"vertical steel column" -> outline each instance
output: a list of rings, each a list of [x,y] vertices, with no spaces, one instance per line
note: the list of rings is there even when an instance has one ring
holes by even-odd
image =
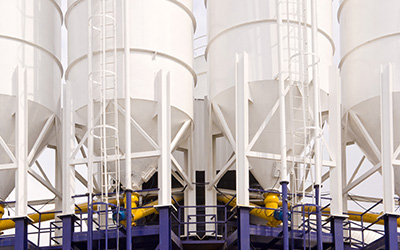
[[[131,250],[132,248],[132,190],[128,189],[125,191],[126,203],[126,248],[127,250]]]
[[[329,123],[330,147],[332,150],[332,156],[337,166],[330,168],[330,188],[332,201],[331,202],[331,231],[334,236],[334,249],[339,250],[344,249],[343,236],[343,222],[345,218],[343,215],[343,207],[342,166],[342,152],[341,115],[341,86],[339,76],[339,71],[336,66],[332,66],[330,70],[329,99]]]
[[[158,197],[159,201],[159,248],[168,250],[172,248],[171,241],[171,227],[169,213],[170,215],[171,197],[171,118],[170,95],[170,76],[168,72],[166,82],[163,78],[162,70],[157,75],[156,84],[158,91],[158,142],[161,152],[158,163],[158,179],[159,193]]]
[[[171,231],[170,212],[170,206],[164,206],[162,207],[158,207],[159,217],[159,248],[157,249],[164,250],[168,250],[172,249]]]
[[[283,73],[283,67],[284,63],[283,58],[283,49],[282,18],[281,14],[280,1],[278,0],[276,2],[277,21],[278,51],[278,59],[279,81],[279,103],[280,125],[280,137],[281,169],[280,168],[281,176],[282,198],[283,220],[283,250],[289,250],[289,241],[288,218],[287,193],[287,189],[289,182],[287,171],[287,152],[286,129],[286,120],[285,97],[285,85]]]
[[[58,217],[62,220],[62,226],[63,230],[62,235],[62,250],[69,250],[73,249],[72,246],[72,242],[74,230],[74,226],[75,218],[76,218],[74,214],[65,214],[67,215],[62,215]]]
[[[64,96],[63,119],[62,128],[63,132],[62,145],[63,154],[62,155],[62,163],[63,161],[62,174],[63,178],[62,185],[62,201],[63,199],[62,208],[62,214],[75,214],[75,209],[74,200],[72,197],[75,193],[75,167],[69,164],[72,151],[74,147],[74,143],[75,127],[73,120],[73,114],[72,107],[73,107],[71,95],[71,84],[67,81],[64,87]]]
[[[16,133],[15,144],[17,165],[16,176],[15,174],[16,182],[16,191],[15,195],[16,199],[16,204],[15,213],[16,217],[22,217],[27,216],[27,174],[28,162],[27,158],[28,146],[28,136],[27,132],[28,124],[28,116],[27,111],[28,107],[27,94],[27,85],[25,75],[26,74],[24,69],[18,66],[17,71],[18,75],[17,84],[17,97],[16,128]]]
[[[249,141],[249,119],[248,100],[249,96],[248,73],[248,56],[246,52],[241,55],[236,55],[236,63],[235,61],[236,74],[235,78],[236,82],[235,86],[236,120],[236,150],[235,148],[236,156],[236,185],[238,213],[238,249],[250,249],[249,220],[249,162],[246,154]]]
[[[250,228],[250,212],[251,208],[249,207],[238,207],[237,210],[237,220],[238,226],[237,233],[238,231],[237,237],[238,243],[238,249],[250,249],[250,236],[249,232]]]
[[[15,249],[25,250],[28,246],[28,229],[27,229],[29,218],[27,215],[27,174],[28,162],[27,158],[28,146],[28,136],[27,132],[28,124],[28,116],[27,111],[28,107],[27,92],[27,84],[25,76],[25,70],[18,66],[17,71],[18,76],[17,81],[17,95],[16,130],[15,146],[16,154],[16,161],[17,167],[15,175],[16,181],[16,205],[15,212],[16,218],[13,219],[15,223]]]
[[[158,196],[160,206],[170,206],[171,204],[171,136],[171,118],[170,95],[170,76],[168,72],[166,82],[163,78],[162,70],[157,75],[158,101],[158,140],[159,146],[161,150],[161,155],[158,162],[158,175],[159,197]]]
[[[332,150],[332,156],[337,166],[330,168],[330,187],[332,200],[331,205],[331,214],[336,215],[343,216],[343,206],[342,169],[342,144],[341,137],[342,139],[341,128],[341,89],[339,75],[339,71],[336,66],[332,66],[330,70],[329,99],[329,131],[330,139],[329,137],[330,147]]]
[[[125,157],[125,180],[126,192],[125,191],[126,200],[126,250],[132,250],[132,209],[131,207],[132,193],[131,186],[132,188],[131,165],[131,110],[130,87],[130,76],[129,78],[130,70],[130,53],[129,30],[129,0],[125,0],[124,3],[125,4],[124,9],[124,68],[125,99]]]
[[[320,198],[320,185],[316,185],[314,186],[315,192],[315,196],[316,210],[317,236],[317,248],[318,250],[322,250],[323,249],[322,234],[322,222]]]
[[[236,150],[236,181],[237,203],[238,206],[249,206],[249,162],[247,156],[247,148],[249,141],[249,124],[248,101],[249,90],[248,81],[248,56],[246,52],[243,52],[243,55],[236,55],[236,60],[235,64],[236,72],[235,96],[236,100]]]
[[[289,248],[289,231],[288,229],[289,227],[288,222],[289,224],[288,211],[288,204],[287,200],[288,196],[288,181],[281,181],[280,183],[282,187],[282,210],[283,216],[282,214],[283,232],[283,250],[288,250]]]
[[[392,160],[393,156],[393,89],[392,68],[391,64],[381,67],[381,137],[381,160],[382,168],[383,184],[384,200],[383,198],[384,212],[387,213],[393,213],[395,205],[394,202],[394,177]]]
[[[15,223],[15,244],[14,242],[15,249],[20,250],[27,250],[28,248],[28,231],[27,227],[30,219],[28,218],[30,217],[24,216],[26,217],[22,217],[14,218],[13,220]]]
[[[93,46],[92,27],[93,23],[92,14],[92,0],[88,0],[88,48],[87,60],[88,62],[88,76],[89,74],[88,83],[88,115],[87,126],[88,138],[87,145],[88,153],[87,157],[88,161],[88,220],[88,230],[87,249],[92,249],[93,241],[93,227],[92,220],[93,214],[92,210],[93,192],[93,138],[92,132],[93,124],[94,117],[93,116],[93,84],[92,79],[93,75],[91,75],[93,71],[92,56],[93,58]]]
[[[312,50],[313,54],[312,58],[313,72],[313,82],[314,102],[313,106],[314,110],[314,135],[315,167],[315,192],[316,196],[315,198],[317,206],[317,249],[322,250],[323,245],[322,242],[322,230],[320,202],[320,191],[322,180],[322,160],[321,149],[320,126],[320,107],[319,94],[320,90],[319,83],[319,77],[317,64],[318,62],[317,57],[318,53],[317,42],[317,29],[318,25],[317,20],[317,5],[316,0],[311,0],[311,24]]]
[[[215,164],[214,151],[215,141],[213,137],[212,126],[213,128],[212,110],[212,106],[211,106],[207,96],[205,96],[204,101],[204,108],[206,111],[205,116],[206,120],[204,124],[205,128],[205,137],[206,135],[205,143],[206,147],[207,159],[206,163],[208,163],[208,167],[205,168],[205,183],[212,183],[213,179],[216,174],[216,168]],[[205,204],[208,206],[217,206],[217,194],[216,190],[213,186],[209,185],[205,190]],[[207,207],[204,211],[208,214],[217,214],[217,210],[216,207]],[[206,223],[206,231],[212,231],[216,229],[215,224]]]
[[[67,81],[64,87],[64,102],[62,116],[62,165],[62,177],[63,175],[62,184],[62,211],[63,215],[58,217],[62,220],[62,246],[63,250],[70,250],[72,247],[72,236],[74,228],[75,208],[74,201],[72,197],[75,193],[75,167],[69,164],[71,155],[74,145],[75,126],[73,120],[73,107],[71,95],[71,84]]]
[[[194,124],[192,123],[191,122],[190,129],[191,136],[188,138],[189,142],[189,150],[185,151],[184,153],[185,165],[188,175],[189,180],[192,182],[196,182],[196,172],[193,166],[193,159],[192,155],[193,151],[193,134],[194,136],[193,128]],[[196,187],[192,188],[191,187],[187,187],[184,194],[184,205],[187,206],[196,206]],[[186,216],[196,214],[196,208],[192,207],[194,208],[185,209],[184,212],[185,219],[189,217]],[[189,223],[188,228],[191,232],[196,231],[198,225],[194,224],[190,224]],[[192,217],[190,222],[195,222],[198,220],[196,217]],[[206,210],[204,214],[207,214]],[[209,218],[205,218],[206,221]]]
[[[385,214],[384,217],[385,242],[385,249],[396,250],[398,249],[398,240],[397,225],[397,221],[398,215],[390,214]]]
[[[333,249],[338,250],[343,250],[344,248],[344,240],[343,227],[343,223],[346,218],[346,216],[332,216],[330,217],[331,229],[331,233],[332,233],[334,238],[333,241]]]
[[[381,66],[381,142],[381,159],[382,169],[384,198],[383,201],[385,216],[384,214],[385,232],[385,249],[389,249],[394,250],[398,249],[397,220],[398,215],[394,213],[395,202],[394,199],[394,177],[392,160],[393,156],[393,78],[392,65]]]

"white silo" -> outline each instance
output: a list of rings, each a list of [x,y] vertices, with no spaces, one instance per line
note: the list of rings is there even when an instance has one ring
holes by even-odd
[[[190,133],[190,126],[193,116],[193,86],[195,82],[196,75],[192,68],[193,60],[193,46],[192,39],[195,26],[195,20],[191,11],[193,3],[189,0],[172,1],[158,0],[130,0],[128,9],[129,19],[128,27],[129,33],[129,56],[130,66],[129,70],[131,107],[131,116],[137,125],[132,126],[131,147],[133,153],[152,152],[159,150],[157,143],[159,134],[157,119],[158,109],[157,74],[161,69],[165,77],[169,72],[170,80],[171,126],[171,139],[175,138],[179,131],[184,132],[173,150],[179,147],[188,148],[182,144]],[[66,14],[66,24],[69,36],[69,66],[66,72],[66,80],[72,84],[74,107],[76,114],[75,122],[82,127],[76,131],[78,137],[82,138],[86,131],[87,122],[88,94],[88,63],[87,59],[88,51],[88,0],[69,0],[68,5],[68,10]],[[121,153],[125,152],[125,132],[124,119],[121,110],[125,110],[124,97],[123,67],[124,61],[124,19],[122,1],[117,1],[114,8],[116,19],[116,37],[112,38],[116,43],[112,50],[106,52],[106,57],[112,57],[115,49],[116,70],[119,110],[119,135]],[[157,171],[157,154],[152,156],[138,157],[132,160],[132,183],[122,183],[129,188],[138,188]],[[97,62],[101,48],[98,44],[101,38],[93,31],[93,62]],[[100,1],[92,0],[92,21],[101,10]],[[100,155],[99,145],[95,140],[95,154]],[[121,175],[123,176],[123,162],[121,162]],[[94,64],[94,71],[101,66]],[[187,129],[181,131],[182,125]],[[139,125],[142,131],[137,130]],[[94,110],[98,109],[97,103]],[[100,94],[95,91],[94,95]]]
[[[56,145],[54,130],[50,129],[45,133],[40,133],[48,120],[49,126],[53,126],[55,122],[59,122],[61,86],[61,80],[63,69],[60,61],[61,51],[61,27],[63,20],[62,12],[59,5],[61,1],[34,0],[30,1],[1,1],[0,6],[0,80],[1,84],[0,91],[0,114],[1,118],[0,127],[0,136],[10,150],[12,154],[16,155],[16,133],[17,117],[16,113],[18,108],[17,98],[18,92],[18,81],[26,81],[28,104],[26,109],[27,115],[28,153],[32,150],[36,153],[28,157],[28,164],[32,165],[41,151],[49,144]],[[0,172],[2,180],[0,184],[0,200],[6,199],[15,186],[14,170],[4,170]],[[0,145],[0,164],[12,163],[2,146]],[[26,73],[18,75],[18,70]]]
[[[257,0],[253,1],[235,0],[207,0],[209,28],[209,42],[206,52],[207,59],[209,66],[209,97],[213,107],[213,118],[219,128],[226,137],[231,137],[230,141],[235,141],[235,88],[237,55],[241,56],[244,52],[248,55],[249,115],[249,142],[252,146],[246,151],[263,152],[267,153],[262,156],[255,154],[248,156],[251,172],[262,187],[266,190],[279,187],[279,166],[280,142],[279,133],[280,129],[278,105],[278,78],[279,74],[278,63],[277,3],[281,3],[282,28],[283,36],[283,67],[286,87],[290,84],[290,78],[296,82],[300,76],[306,78],[307,88],[311,89],[313,80],[309,71],[305,73],[294,73],[288,74],[289,61],[294,72],[301,68],[311,68],[313,59],[319,61],[318,66],[320,91],[322,111],[326,110],[328,86],[328,68],[331,64],[334,51],[334,46],[331,36],[331,8],[332,2],[328,0],[316,1],[317,5],[318,19],[316,43],[318,44],[318,55],[312,54],[311,41],[311,1],[271,1]],[[297,111],[293,111],[300,106],[294,102],[290,104],[290,94],[286,94],[287,156],[299,155],[304,148],[295,148],[294,144],[300,143],[293,135],[295,128],[299,127],[295,122]],[[302,66],[296,59],[302,52],[304,57]],[[312,109],[312,90],[308,101]],[[300,96],[295,89],[291,95]],[[258,140],[252,141],[255,135],[259,136]],[[297,22],[299,29],[293,28]],[[261,129],[262,125],[266,120],[265,127]],[[227,136],[229,132],[233,136]],[[271,159],[266,162],[265,158]]]
[[[367,157],[375,166],[375,171],[379,170],[381,162],[381,133],[391,131],[381,128],[382,113],[381,108],[381,81],[383,86],[392,85],[393,111],[393,128],[399,125],[398,99],[400,90],[399,79],[400,65],[399,48],[400,20],[399,15],[400,1],[380,1],[368,0],[362,2],[350,0],[341,2],[338,14],[341,32],[341,59],[340,64],[342,84],[343,121],[346,129],[346,142],[355,141]],[[392,154],[400,144],[400,135],[395,128],[391,136],[394,148],[392,153],[389,149],[382,150],[384,154]],[[394,185],[396,195],[400,193],[400,186],[397,180]],[[386,75],[387,68],[391,63],[391,82]],[[344,191],[348,192],[357,185],[348,185]],[[400,173],[398,167],[394,167],[395,179]],[[382,100],[388,101],[390,95],[383,93]],[[385,180],[385,186],[391,185],[389,180]],[[350,184],[359,183],[358,179]],[[390,192],[393,196],[393,185]],[[374,173],[369,171],[369,176]]]

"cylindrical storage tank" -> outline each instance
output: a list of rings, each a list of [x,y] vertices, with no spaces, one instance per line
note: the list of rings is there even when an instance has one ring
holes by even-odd
[[[372,0],[359,1],[353,0],[342,0],[338,14],[341,36],[341,59],[340,63],[342,86],[342,100],[345,118],[349,111],[360,120],[379,150],[381,146],[380,99],[381,65],[386,66],[391,62],[393,69],[393,92],[393,112],[394,128],[400,124],[399,102],[400,94],[400,81],[399,77],[400,67],[400,21],[399,14],[400,2],[395,0],[382,1]],[[349,116],[347,128],[348,141],[355,141],[373,164],[378,164],[380,156],[376,155],[353,118]],[[398,130],[394,129],[394,150],[400,145],[400,134]],[[396,181],[395,188],[396,194],[400,194],[400,183]],[[395,174],[395,179],[399,177],[399,168],[394,168]]]
[[[131,106],[131,116],[156,143],[157,141],[157,89],[155,83],[157,73],[162,69],[164,80],[169,72],[170,76],[171,121],[172,139],[186,120],[193,120],[193,87],[196,75],[192,68],[193,62],[193,35],[195,28],[195,20],[192,14],[192,0],[171,1],[167,0],[129,0],[129,21],[128,25],[130,41],[129,47],[130,66],[129,70]],[[66,24],[68,31],[69,59],[69,66],[66,72],[66,80],[71,82],[74,106],[77,116],[76,122],[82,124],[82,129],[77,131],[77,136],[82,137],[86,131],[88,95],[87,91],[88,73],[87,56],[88,52],[88,0],[69,0],[66,16]],[[123,33],[124,26],[122,1],[116,1],[117,33],[116,41],[117,57],[117,76],[119,104],[124,108],[123,60],[124,56]],[[138,187],[152,176],[157,166],[157,157],[138,159],[132,161],[132,187]],[[139,152],[156,150],[136,129],[132,128],[131,146],[133,152]],[[124,118],[120,114],[119,123],[120,150],[125,153],[124,126]],[[92,1],[93,11],[98,10],[99,1]],[[98,148],[95,144],[95,153],[99,154]],[[92,60],[96,60],[96,51]],[[121,167],[125,166],[121,162]]]
[[[286,1],[244,0],[206,0],[208,12],[209,30],[209,42],[206,53],[209,66],[210,100],[213,104],[218,104],[234,137],[235,135],[235,68],[236,54],[248,53],[250,99],[249,108],[249,136],[251,140],[274,105],[278,100],[278,47],[276,2],[281,2],[283,23],[287,23],[287,12],[289,12],[289,21],[295,24],[295,15],[290,14],[292,10],[286,11]],[[334,46],[331,36],[331,12],[332,4],[331,0],[316,0],[318,15],[318,33],[317,37],[319,65],[319,80],[321,95],[322,110],[326,107],[328,86],[328,68],[332,63],[332,58],[334,51]],[[252,150],[262,152],[280,154],[279,126],[279,112],[277,110]],[[274,170],[274,161],[250,158],[250,169],[255,178],[264,189],[277,188],[279,171]],[[307,5],[305,30],[308,35],[308,46],[307,51],[311,53],[311,1],[306,1]],[[290,124],[289,98],[287,94],[286,102],[287,112],[287,138],[288,154],[289,156],[292,138]],[[283,46],[287,43],[286,25],[282,28],[284,37]],[[288,57],[287,50],[284,50],[284,56]],[[287,71],[287,58],[284,67]],[[291,5],[297,1],[289,1]]]
[[[32,0],[30,1],[0,1],[0,8],[0,94],[0,135],[11,150],[15,154],[16,119],[17,103],[18,68],[25,71],[25,79],[27,88],[28,104],[27,110],[28,114],[28,153],[31,150],[47,120],[55,113],[57,120],[60,112],[61,80],[63,70],[60,62],[61,50],[61,27],[63,18],[59,0]],[[14,170],[0,171],[0,200],[4,200],[12,191],[15,185]],[[55,143],[53,137],[47,136],[41,143],[37,152],[41,152],[46,145]],[[0,164],[12,163],[5,151],[0,146]]]

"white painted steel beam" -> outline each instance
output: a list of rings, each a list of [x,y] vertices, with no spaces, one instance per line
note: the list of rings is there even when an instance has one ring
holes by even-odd
[[[16,159],[14,155],[10,149],[1,136],[0,137],[0,144],[5,151],[8,156],[13,163],[17,162],[16,161]]]
[[[158,94],[158,145],[160,146],[161,154],[158,161],[158,171],[159,201],[158,206],[171,206],[171,117],[170,94],[170,73],[167,74],[166,79],[164,79],[162,71],[159,71],[156,78]]]
[[[283,48],[282,19],[281,12],[279,9],[279,5],[277,5],[277,20],[276,18],[277,23],[278,55],[278,68],[279,90],[279,99],[280,133],[280,141],[281,167],[280,171],[281,175],[281,182],[289,182],[288,174],[287,169],[287,157],[286,124],[286,118],[285,97],[285,93],[284,68],[284,55]]]
[[[0,164],[0,171],[7,170],[17,169],[17,165],[15,163],[11,163],[9,164]]]
[[[94,138],[92,134],[93,124],[94,120],[93,119],[94,106],[93,101],[93,84],[92,80],[90,76],[93,71],[93,39],[92,20],[89,20],[88,31],[88,47],[87,51],[88,51],[87,57],[88,71],[89,78],[88,79],[88,95],[87,116],[88,114],[87,121],[87,131],[88,135],[87,142],[88,157],[87,159],[88,167],[87,171],[88,181],[89,207],[92,203],[93,187],[93,175],[94,169],[93,171],[94,143]],[[92,17],[92,0],[88,0],[88,7],[87,9],[88,17]]]
[[[350,116],[355,123],[355,124],[360,131],[367,142],[372,149],[374,153],[378,160],[380,160],[380,152],[378,148],[369,134],[367,130],[364,126],[359,118],[354,112],[350,110],[349,112],[348,112]]]
[[[83,145],[87,139],[90,132],[91,131],[87,130],[84,135],[80,141],[78,141],[78,144],[73,150],[70,157],[71,159],[75,158],[79,150],[82,152],[83,148]],[[92,125],[97,123],[99,121],[100,117],[100,111],[96,116],[93,122],[92,121]]]
[[[315,166],[315,184],[319,186],[321,185],[322,169],[322,154],[320,130],[321,129],[320,118],[320,93],[319,72],[318,68],[319,58],[317,58],[318,52],[318,34],[317,11],[317,0],[311,0],[311,35],[312,43],[311,41],[312,49],[312,70],[313,80],[312,78],[313,86],[313,103],[314,133],[314,152]],[[320,204],[320,201],[317,202]]]
[[[85,186],[86,188],[88,184],[87,180],[79,173],[80,172],[75,171],[75,176],[78,181],[82,183],[81,184]]]
[[[381,163],[379,163],[373,167],[366,172],[354,181],[353,182],[348,184],[343,190],[343,194],[345,194],[349,192],[354,188],[360,184],[362,182],[368,178],[379,170],[381,169]]]
[[[130,121],[133,126],[144,138],[153,148],[158,150],[159,148],[158,144],[149,136],[146,132],[133,118],[134,117],[130,117]],[[126,116],[126,112],[124,108],[123,108],[119,105],[118,104],[118,108],[122,115]]]
[[[171,172],[171,173],[182,186],[185,186],[186,184],[185,180],[181,179],[183,178],[179,176],[178,173],[177,173],[174,171]]]
[[[274,114],[275,114],[279,107],[280,100],[277,100],[274,105],[268,114],[265,119],[260,126],[258,130],[249,144],[248,149],[248,150],[252,150],[253,147],[272,118]],[[285,97],[288,92],[289,92],[290,88],[291,87],[287,86],[284,92]]]
[[[73,105],[71,95],[71,84],[67,81],[64,87],[64,105],[63,109],[62,138],[62,148],[63,152],[62,157],[62,173],[63,177],[62,186],[62,197],[63,201],[62,206],[62,212],[65,214],[75,214],[74,199],[71,197],[75,195],[75,166],[70,164],[70,157],[71,153],[74,148],[75,125],[73,119]]]
[[[38,162],[36,159],[35,164],[38,168],[43,177],[46,181],[50,183],[50,180],[45,172],[42,167],[40,163],[39,164],[39,160]]]
[[[28,116],[27,112],[28,108],[26,73],[24,68],[18,67],[17,69],[18,73],[17,86],[17,100],[16,125],[16,137],[15,141],[16,159],[17,168],[16,173],[16,190],[15,188],[16,206],[15,214],[17,217],[26,216],[27,214],[27,193],[28,189],[27,184],[28,158]]]
[[[246,154],[249,142],[249,96],[248,73],[248,56],[246,52],[241,55],[236,55],[236,85],[235,83],[236,113],[235,119],[236,127],[236,178],[237,206],[249,206],[249,162]]]
[[[157,157],[161,155],[161,151],[159,150],[156,150],[152,151],[148,151],[131,153],[131,159],[137,159],[153,157]],[[79,159],[72,159],[70,162],[71,165],[75,165],[88,164],[88,159],[86,158],[83,158]],[[107,157],[110,161],[118,159],[123,160],[125,160],[125,156],[111,155]],[[95,163],[100,163],[101,161],[101,157],[94,156],[92,162]]]
[[[393,161],[396,160],[400,153],[400,145],[399,145],[393,154],[393,158],[392,159]]]
[[[394,192],[394,174],[392,161],[393,157],[393,88],[393,80],[392,65],[390,64],[381,67],[381,93],[380,97],[381,105],[381,162],[382,166],[383,186],[383,197],[384,213],[392,213],[395,211]]]
[[[194,188],[192,183],[188,176],[178,162],[175,157],[171,154],[171,159],[173,167],[174,165],[174,170],[176,170],[183,179],[190,189],[192,189]]]
[[[28,169],[28,173],[35,179],[39,182],[50,191],[59,198],[62,198],[63,194],[62,196],[61,192],[56,189],[52,184],[48,182],[32,169],[30,169],[32,168]],[[72,204],[74,204],[73,202]]]
[[[175,151],[180,142],[184,137],[185,136],[187,131],[191,128],[191,120],[186,120],[188,121],[185,121],[183,125],[182,125],[180,129],[174,138],[171,144],[171,152]]]
[[[366,158],[366,157],[364,154],[357,166],[350,179],[348,182],[349,183],[353,182],[353,181],[361,168],[362,165]]]
[[[186,222],[195,222],[198,220],[195,216],[189,219],[187,215],[196,215],[196,208],[193,206],[196,206],[196,188],[193,187],[185,189],[184,198],[184,205],[187,206],[191,206],[191,208],[187,209],[185,209],[185,218],[187,218]],[[196,181],[196,172],[193,166],[193,156],[192,158],[193,146],[194,142],[193,141],[193,133],[192,133],[190,137],[188,138],[189,142],[189,150],[188,150],[184,152],[184,156],[186,168],[187,175],[189,179],[189,183],[191,184]],[[189,230],[191,231],[195,231],[197,226],[195,225],[197,224],[191,224],[187,225]],[[194,123],[190,123],[190,125],[189,130],[193,132],[193,124]]]
[[[339,76],[339,71],[336,66],[332,66],[330,70],[329,99],[329,149],[333,149],[329,152],[331,159],[335,162],[335,166],[330,168],[329,172],[330,180],[330,191],[332,200],[331,203],[331,214],[339,216],[343,215],[343,211],[342,174],[342,152],[341,118],[341,88]],[[321,182],[322,185],[324,177],[323,175]]]
[[[236,155],[233,154],[225,164],[219,172],[210,183],[208,187],[208,189],[212,189],[215,185],[217,185],[220,180],[227,172],[235,163],[236,159]]]
[[[206,164],[209,166],[204,170],[206,170],[205,175],[205,182],[211,183],[214,178],[216,174],[216,168],[214,155],[215,148],[215,144],[216,140],[212,133],[213,129],[212,128],[214,124],[212,117],[212,108],[210,104],[209,106],[209,101],[207,95],[204,99],[204,110],[206,111],[204,117],[208,118],[205,123],[205,131],[206,135],[205,142],[205,156],[207,157]],[[215,205],[217,205],[217,193],[215,187],[208,183],[208,188],[206,188],[205,193],[205,205],[210,206],[205,209],[205,214],[216,214],[217,212]],[[216,228],[216,224],[206,223],[206,231],[214,231]],[[205,221],[210,221],[207,217]]]
[[[277,161],[281,161],[281,155],[277,154],[269,153],[254,151],[249,151],[248,153],[247,151],[247,156],[252,158],[256,158],[270,160]],[[287,161],[293,162],[295,163],[299,163],[314,164],[314,159],[304,159],[301,157],[297,157],[287,156]],[[333,161],[322,160],[322,166],[327,167],[335,167],[336,163]]]
[[[218,120],[222,127],[222,131],[224,135],[227,139],[231,146],[234,151],[236,150],[236,145],[235,140],[226,120],[218,104],[212,104],[212,107],[216,116],[217,120]]]
[[[125,153],[126,157],[125,162],[125,184],[127,189],[132,189],[132,177],[131,172],[132,174],[131,151],[132,153],[131,146],[132,139],[131,134],[131,99],[130,94],[131,90],[130,85],[130,39],[129,24],[129,0],[124,0],[124,30],[123,34],[124,40],[124,76],[125,98],[125,131]],[[120,106],[118,103],[118,108]]]
[[[38,153],[37,151],[39,147],[40,146],[50,130],[53,128],[55,120],[55,114],[52,114],[47,120],[41,131],[32,148],[28,156],[28,164],[30,165],[34,157],[34,155]]]

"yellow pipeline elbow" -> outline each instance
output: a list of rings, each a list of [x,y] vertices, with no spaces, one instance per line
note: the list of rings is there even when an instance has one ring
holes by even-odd
[[[136,226],[135,219],[134,221],[135,216],[137,218],[142,216],[143,211],[140,211],[143,209],[134,209],[138,207],[139,201],[139,194],[135,192],[132,193],[131,201],[131,205],[132,211],[131,210],[132,218],[132,226]],[[126,195],[124,195],[124,206],[125,210],[127,208]],[[124,221],[120,222],[124,225],[126,224],[126,221]]]
[[[269,192],[271,193],[265,193],[264,196],[264,202],[266,209],[267,207],[266,211],[267,221],[268,221],[266,225],[272,227],[276,227],[281,224],[281,221],[278,220],[274,218],[274,214],[277,209],[278,209],[279,205],[279,198],[277,194],[275,193]]]
[[[4,209],[4,205],[0,204],[0,220],[3,216],[5,211]]]

